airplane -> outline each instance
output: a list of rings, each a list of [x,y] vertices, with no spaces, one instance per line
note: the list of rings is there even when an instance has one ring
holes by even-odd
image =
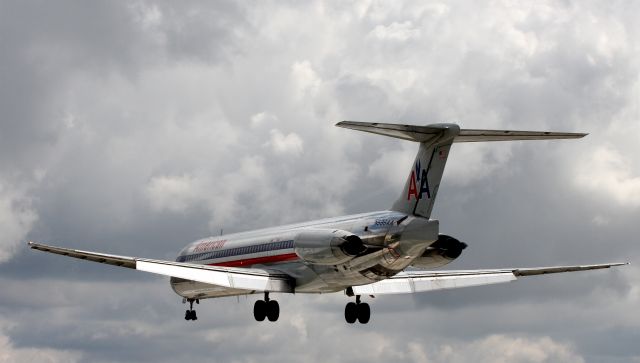
[[[512,268],[450,271],[434,270],[451,262],[461,255],[467,244],[451,236],[439,233],[439,221],[430,217],[452,143],[521,140],[577,139],[588,135],[583,133],[464,129],[453,123],[432,124],[424,126],[348,121],[341,121],[336,126],[419,143],[418,151],[401,194],[392,206],[387,210],[344,216],[251,231],[203,238],[185,246],[174,261],[123,256],[50,246],[34,242],[27,242],[32,249],[171,277],[169,286],[189,304],[184,320],[198,320],[193,304],[209,298],[255,294],[263,294],[264,298],[254,302],[253,314],[256,321],[277,321],[280,314],[278,301],[270,298],[270,293],[331,293],[343,291],[354,300],[347,303],[344,310],[345,322],[367,324],[371,316],[370,306],[360,298],[367,295],[404,294],[508,282],[527,276],[608,268],[629,263],[616,263],[528,268]]]

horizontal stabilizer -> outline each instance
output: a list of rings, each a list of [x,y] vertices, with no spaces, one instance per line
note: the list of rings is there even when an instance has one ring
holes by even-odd
[[[589,134],[586,133],[551,132],[527,131],[494,130],[468,129],[461,129],[460,133],[455,137],[454,142],[473,142],[496,141],[525,140],[540,140],[563,139],[568,139],[581,138]]]
[[[429,142],[436,139],[443,131],[443,126],[449,124],[435,124],[424,126],[392,124],[386,123],[378,123],[351,121],[341,121],[335,126],[346,128],[392,137],[415,142]],[[588,134],[584,133],[552,132],[541,131],[486,130],[478,129],[460,129],[460,131],[453,140],[454,143],[465,142],[501,141],[520,140],[542,140],[582,138]]]
[[[335,126],[361,131],[397,138],[409,141],[423,142],[427,142],[436,138],[442,131],[442,129],[430,126],[424,126],[406,125],[382,123],[376,123],[352,121],[341,121]]]

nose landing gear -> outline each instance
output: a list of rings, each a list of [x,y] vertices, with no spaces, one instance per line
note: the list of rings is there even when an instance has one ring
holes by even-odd
[[[360,300],[360,295],[356,295],[356,302],[349,302],[345,307],[345,319],[347,323],[352,324],[357,320],[362,324],[367,324],[370,319],[370,307],[368,303],[362,303]]]
[[[195,300],[196,304],[199,304],[199,299],[187,299],[190,305],[190,309],[185,311],[185,320],[197,320],[196,310],[193,310],[193,304]]]
[[[264,300],[257,300],[254,305],[253,315],[256,321],[264,321],[265,317],[270,321],[274,322],[278,320],[280,311],[278,302],[275,300],[269,300],[269,293],[265,291],[265,296]]]

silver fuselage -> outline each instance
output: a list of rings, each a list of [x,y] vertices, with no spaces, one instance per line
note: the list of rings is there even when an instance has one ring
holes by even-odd
[[[180,262],[221,266],[267,269],[286,273],[295,280],[294,293],[323,293],[340,291],[350,286],[367,284],[388,278],[407,268],[427,247],[438,239],[438,220],[430,220],[393,211],[380,211],[319,220],[283,226],[206,238],[192,242],[182,250],[176,260]],[[315,229],[347,231],[359,237],[369,248],[365,254],[354,259],[359,263],[353,264],[349,261],[335,265],[315,264],[303,259],[295,248],[295,237],[302,231]],[[252,291],[230,289],[193,281],[171,278],[171,286],[176,293],[187,298],[204,298],[253,293]],[[371,252],[372,258],[366,257]]]

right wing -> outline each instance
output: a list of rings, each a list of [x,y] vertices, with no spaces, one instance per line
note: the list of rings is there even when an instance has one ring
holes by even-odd
[[[483,270],[439,271],[410,271],[400,273],[388,279],[369,284],[352,287],[354,295],[400,294],[424,292],[436,290],[458,288],[493,284],[513,281],[522,276],[529,276],[556,273],[582,271],[607,268],[629,264],[627,263],[612,263],[604,264],[526,268]]]
[[[235,268],[184,263],[169,261],[115,255],[86,251],[50,246],[29,241],[28,245],[33,249],[56,254],[102,263],[173,277],[216,285],[227,288],[254,291],[287,292],[293,292],[294,282],[290,276],[279,272],[254,268]]]

